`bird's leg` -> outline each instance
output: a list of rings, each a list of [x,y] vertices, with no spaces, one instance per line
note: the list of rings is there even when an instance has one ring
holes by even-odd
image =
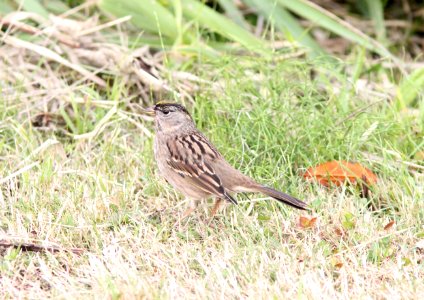
[[[197,207],[199,203],[199,201],[195,200],[191,200],[187,208],[184,212],[174,224],[174,226],[178,225],[179,223],[188,217],[194,212]]]
[[[212,220],[216,214],[217,213],[224,202],[225,201],[221,198],[217,198],[217,199],[213,208],[211,212],[211,214],[210,219]]]

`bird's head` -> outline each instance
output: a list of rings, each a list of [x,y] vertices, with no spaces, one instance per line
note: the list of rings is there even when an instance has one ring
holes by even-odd
[[[193,120],[185,107],[179,104],[175,103],[168,103],[160,102],[155,105],[144,110],[148,114],[154,116],[156,125],[156,129],[165,132],[170,132],[176,130],[180,130],[183,128],[190,127],[194,126]]]

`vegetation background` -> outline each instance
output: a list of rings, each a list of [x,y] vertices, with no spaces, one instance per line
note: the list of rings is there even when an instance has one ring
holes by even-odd
[[[0,294],[2,298],[149,298],[292,298],[307,299],[336,298],[420,298],[424,293],[424,137],[424,61],[424,6],[421,1],[395,0],[317,1],[303,0],[124,0],[118,1],[0,0]],[[165,98],[188,106],[197,124],[233,165],[264,183],[273,186],[308,202],[313,210],[308,213],[295,211],[260,195],[238,195],[240,206],[227,206],[214,220],[208,218],[208,202],[193,216],[175,226],[186,201],[156,175],[152,149],[152,119],[141,114],[140,109]],[[323,186],[303,176],[308,168],[333,160],[356,161],[373,171],[379,179],[365,192],[357,184]]]

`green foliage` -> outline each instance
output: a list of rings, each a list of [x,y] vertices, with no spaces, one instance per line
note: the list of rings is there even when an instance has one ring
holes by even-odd
[[[248,25],[244,18],[242,13],[240,12],[236,6],[236,5],[233,0],[218,0],[218,3],[222,6],[225,11],[227,16],[231,19],[237,24],[245,29],[248,29]]]
[[[262,54],[268,54],[266,41],[255,37],[248,30],[242,15],[230,1],[220,1],[222,5],[234,19],[233,21],[221,15],[205,4],[197,0],[188,0],[172,1],[168,3],[153,0],[137,1],[125,0],[117,2],[110,0],[101,0],[99,4],[100,8],[111,14],[120,17],[129,15],[133,17],[132,22],[141,29],[172,38],[176,44],[192,43],[196,36],[196,32],[191,27],[196,24],[210,32],[215,32],[231,41],[237,42],[252,51]],[[246,4],[255,9],[269,21],[289,39],[294,39],[307,47],[311,48],[313,56],[322,55],[324,52],[299,23],[286,9],[303,17],[332,32],[348,39],[353,42],[379,54],[385,57],[392,57],[390,53],[384,46],[328,11],[309,1],[303,0],[292,0],[288,1],[280,0],[245,0]],[[380,39],[384,37],[384,32],[381,31],[382,17],[382,5],[373,4],[370,9],[373,13]],[[208,41],[203,37],[197,36],[203,43]]]
[[[277,29],[283,33],[288,40],[296,40],[303,45],[309,48],[313,51],[314,56],[317,56],[324,53],[324,52],[318,44],[318,43],[314,41],[307,31],[299,23],[286,9],[280,5],[277,5],[276,1],[248,0],[244,0],[248,5],[258,10],[258,12],[262,15],[274,25],[275,25]]]
[[[102,0],[97,3],[101,9],[105,11],[113,14],[118,17],[122,17],[130,15],[132,18],[131,22],[140,28],[149,32],[174,39],[181,39],[188,38],[182,32],[178,31],[179,27],[175,17],[168,9],[162,6],[159,2],[150,0],[144,1],[134,1],[126,0],[122,1]]]
[[[265,55],[270,54],[267,50],[267,46],[265,42],[257,38],[248,31],[242,28],[230,20],[222,16],[207,6],[196,0],[182,0],[181,5],[184,15],[188,20],[190,22],[196,22],[201,26],[218,33],[229,39],[237,42],[254,52]]]
[[[397,91],[397,97],[395,103],[397,109],[399,110],[411,105],[412,102],[417,98],[424,87],[424,67],[416,70],[408,76],[402,80]],[[420,97],[420,102],[422,102],[423,96]]]
[[[196,0],[190,0],[174,1],[172,6],[164,6],[156,1],[139,1],[125,0],[117,2],[110,0],[103,0],[99,2],[99,7],[107,12],[115,15],[121,17],[128,15],[132,15],[132,22],[141,29],[154,33],[168,37],[173,39],[175,44],[189,44],[194,41],[195,32],[192,26],[196,24],[213,32],[219,33],[230,40],[238,42],[247,48],[255,52],[266,55],[268,52],[265,41],[258,39],[248,31],[227,18],[226,18],[207,6]],[[183,23],[182,16],[186,18]]]
[[[37,0],[15,0],[16,5],[21,5],[23,10],[35,13],[40,15],[44,17],[48,17],[48,12],[41,3]]]
[[[384,22],[384,16],[383,1],[381,0],[364,0],[365,4],[366,2],[366,7],[365,11],[366,13],[371,19],[373,21],[377,37],[378,40],[383,43],[386,43],[386,30]],[[361,2],[363,1],[358,1]]]
[[[307,0],[277,0],[279,4],[287,8],[297,14],[336,34],[341,36],[353,42],[377,53],[384,57],[390,57],[392,56],[388,50],[383,46],[370,37],[366,35],[356,28],[339,18],[334,14]]]

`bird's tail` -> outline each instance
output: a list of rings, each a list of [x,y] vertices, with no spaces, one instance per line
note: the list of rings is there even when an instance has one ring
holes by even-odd
[[[282,192],[276,190],[272,188],[261,185],[258,184],[255,188],[254,188],[256,192],[260,192],[273,198],[283,203],[291,206],[298,209],[307,210],[309,206],[305,203],[289,195]]]

